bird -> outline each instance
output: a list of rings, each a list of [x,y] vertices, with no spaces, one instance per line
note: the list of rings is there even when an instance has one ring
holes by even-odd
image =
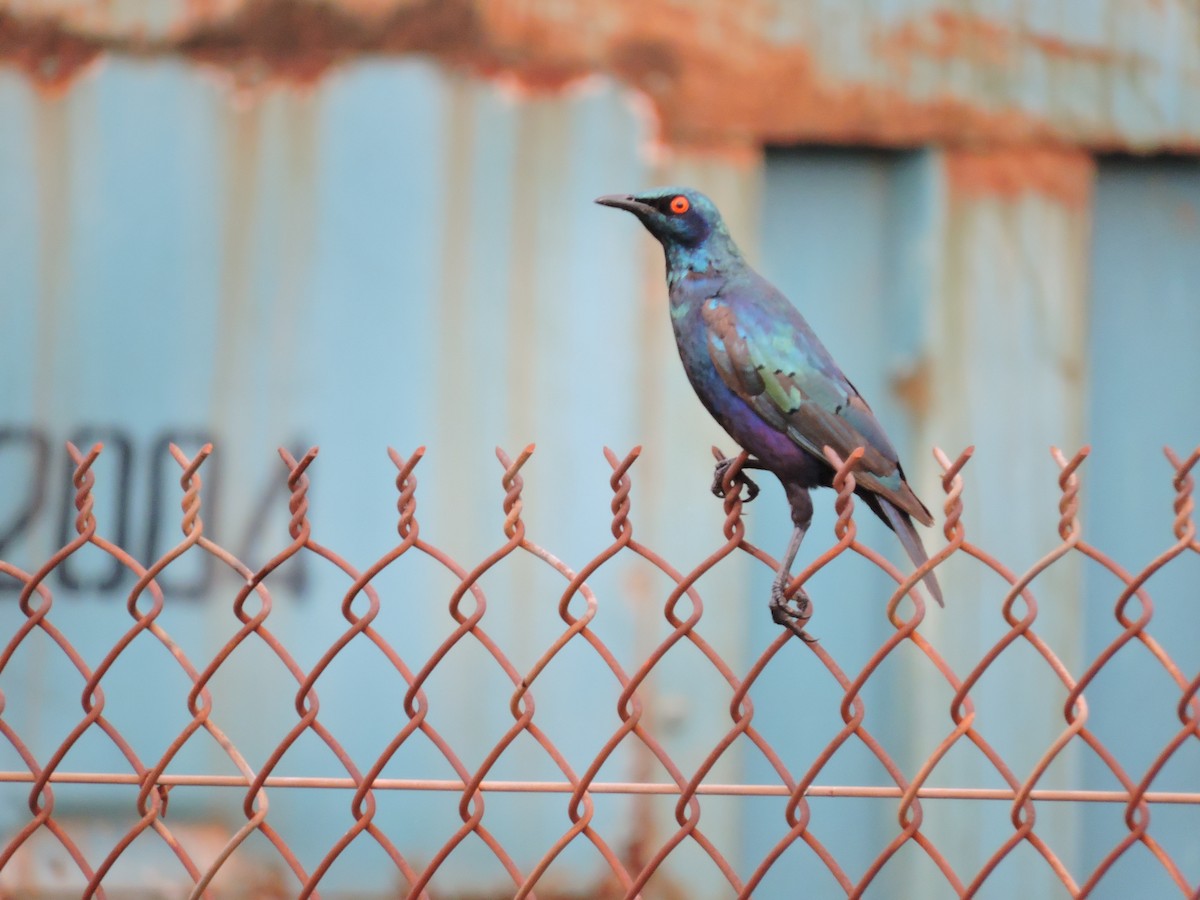
[[[790,570],[814,514],[810,489],[831,485],[835,470],[822,451],[827,445],[844,460],[860,446],[864,451],[855,468],[855,492],[896,535],[915,567],[929,560],[913,519],[929,527],[934,519],[907,482],[896,451],[874,413],[793,304],[775,286],[751,267],[733,240],[716,205],[699,190],[675,186],[650,189],[641,193],[602,195],[595,203],[631,212],[661,244],[665,254],[670,317],[678,349],[688,379],[705,408],[739,445],[751,454],[744,467],[768,471],[782,482],[794,530],[771,587],[770,610],[775,623],[798,630],[794,623],[807,621],[809,598],[802,589],[795,592],[795,607],[789,605]],[[931,569],[923,581],[938,604],[944,606],[941,589]],[[715,494],[732,459],[717,463],[713,487]],[[745,478],[749,501],[759,490]]]

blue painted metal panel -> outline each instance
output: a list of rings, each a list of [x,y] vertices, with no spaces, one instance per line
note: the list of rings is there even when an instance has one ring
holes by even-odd
[[[43,98],[10,72],[0,77],[0,259],[4,264],[0,421],[39,429],[52,443],[53,470],[41,515],[5,547],[5,557],[31,566],[58,545],[66,508],[64,439],[108,442],[97,469],[100,532],[139,548],[163,550],[179,538],[175,465],[156,465],[173,437],[190,452],[212,437],[207,533],[259,566],[286,543],[286,503],[275,445],[323,447],[311,476],[315,537],[363,568],[397,540],[389,442],[405,452],[428,443],[418,499],[423,534],[472,564],[503,542],[500,473],[491,446],[541,445],[528,471],[527,516],[558,555],[577,565],[607,543],[610,491],[601,446],[629,449],[639,428],[629,341],[641,316],[636,227],[592,206],[592,197],[642,183],[641,124],[619,93],[604,85],[520,104],[486,83],[455,78],[424,62],[376,63],[348,68],[308,93],[277,92],[232,104],[221,86],[183,63],[109,62],[61,99]],[[510,725],[508,680],[471,638],[430,679],[431,718],[473,770]],[[364,770],[404,721],[402,681],[368,648],[357,647],[319,680],[323,719]],[[292,676],[251,638],[214,679],[215,716],[256,767],[294,722]],[[143,673],[172,668],[163,648],[143,634],[105,679],[109,713],[145,761],[155,760],[187,720],[183,674],[147,680]],[[80,719],[78,676],[36,635],[3,676],[8,717],[43,759]],[[564,627],[552,602],[566,584],[528,559],[487,576],[493,608],[484,625],[524,672]],[[309,559],[271,579],[276,604],[268,623],[307,671],[345,628],[338,609],[349,579]],[[615,681],[576,649],[538,691],[539,710],[572,723],[553,736],[580,772],[611,733]],[[413,559],[379,581],[388,603],[381,625],[416,669],[455,625],[443,607],[419,601],[449,594],[455,579]],[[81,590],[51,580],[57,621],[93,667],[130,623],[102,582],[108,562],[89,551],[73,563]],[[174,572],[162,621],[201,669],[236,628],[227,606],[239,582],[227,574],[200,597],[181,597],[183,584],[203,574],[190,561]],[[413,857],[428,859],[460,823],[446,795],[382,799],[379,823]],[[489,821],[528,869],[532,848],[548,846],[567,826],[564,797],[544,795],[489,804]],[[333,830],[298,826],[287,838],[310,867],[347,824],[348,794],[330,792],[271,796],[281,822],[328,822]],[[356,842],[330,876],[330,887],[376,889],[395,880],[393,867],[368,840]],[[481,846],[469,841],[440,879],[441,889],[487,888],[507,877]],[[172,819],[238,822],[239,794],[181,789],[172,795]],[[632,632],[614,572],[595,581],[613,599],[599,628],[627,662]],[[384,774],[452,774],[420,736]],[[558,777],[540,748],[519,745],[495,777]],[[79,771],[123,766],[108,741],[89,735],[64,764]],[[282,773],[339,771],[310,735],[283,759]],[[233,771],[213,742],[199,734],[173,769]],[[597,872],[594,851],[575,844],[559,865],[584,884]],[[103,790],[63,788],[58,810],[87,818]],[[34,470],[29,453],[17,447],[0,461],[5,485],[23,484]],[[13,786],[0,816],[10,828],[27,788]],[[613,825],[627,801],[598,803],[599,822]],[[6,634],[24,618],[10,601],[1,612]],[[631,757],[625,747],[604,777],[620,778]],[[24,497],[9,491],[0,516],[14,515]],[[5,768],[22,767],[8,746],[0,749]],[[641,501],[652,507],[662,495],[647,483]],[[116,490],[121,462],[130,466],[129,486]]]
[[[1174,543],[1172,470],[1161,454],[1165,444],[1185,458],[1200,441],[1200,225],[1200,171],[1194,162],[1151,160],[1102,161],[1096,185],[1089,350],[1090,392],[1088,412],[1094,451],[1085,468],[1085,537],[1135,573]],[[1176,709],[1181,692],[1146,647],[1135,641],[1115,655],[1096,682],[1089,726],[1103,740],[1118,747],[1117,760],[1136,783],[1181,726]],[[1187,680],[1200,670],[1200,612],[1195,603],[1200,561],[1191,552],[1152,578],[1145,587],[1154,605],[1147,634],[1171,656]],[[1149,828],[1193,881],[1200,870],[1200,817],[1193,808],[1153,805]],[[1110,612],[1120,590],[1119,582],[1094,564],[1085,570],[1085,589],[1091,614],[1081,624],[1090,661],[1123,631]],[[1147,853],[1130,853],[1115,867],[1099,895],[1112,898],[1175,890],[1161,866]],[[1084,818],[1083,858],[1094,865],[1127,833],[1123,809],[1104,805]],[[1191,790],[1200,780],[1200,763],[1193,748],[1179,751],[1154,783],[1157,790]],[[1085,756],[1085,774],[1097,786],[1116,786],[1116,780],[1097,757]],[[1135,621],[1143,610],[1135,598],[1125,613]]]
[[[911,457],[906,416],[889,383],[915,346],[909,292],[919,278],[920,256],[904,236],[927,235],[931,224],[922,214],[930,187],[919,175],[920,160],[898,154],[812,151],[775,153],[768,157],[763,209],[761,269],[794,303],[874,409],[905,460]],[[808,589],[817,608],[812,630],[851,677],[892,630],[881,614],[895,584],[868,562],[845,557],[813,578]],[[767,724],[761,726],[799,776],[844,725],[835,706],[806,704],[805,695],[837,688],[823,666],[811,654],[784,654],[755,688],[755,703]],[[813,802],[813,831],[849,872],[862,872],[896,832],[894,804],[888,801]],[[909,762],[901,738],[914,703],[899,679],[871,678],[862,694],[868,712],[866,725],[900,761]],[[836,893],[838,885],[811,851],[799,848],[780,859],[763,887],[783,897],[791,884],[805,883],[817,894]],[[751,540],[773,553],[782,553],[791,529],[783,493],[771,483],[750,514]],[[820,774],[820,784],[889,784],[887,773],[855,737]],[[815,515],[795,572],[835,541],[833,491],[814,492]],[[745,818],[747,863],[782,836],[782,800],[768,814],[765,801],[754,801],[764,809]],[[859,539],[898,561],[902,556],[889,531],[859,504]],[[760,647],[772,638],[775,626],[766,614],[752,617],[751,644]],[[747,754],[749,781],[771,781],[770,768],[760,756]],[[754,596],[767,598],[770,573],[756,570]],[[786,729],[774,732],[770,725],[786,722]],[[916,191],[909,190],[912,177],[921,183]]]
[[[669,342],[657,250],[635,224],[590,206],[591,197],[659,179],[638,151],[644,125],[611,85],[518,102],[497,89],[415,61],[356,64],[303,93],[277,92],[235,102],[206,76],[179,63],[112,61],[59,100],[39,96],[14,74],[0,73],[0,381],[0,425],[36,426],[55,444],[43,515],[4,552],[19,563],[43,559],[59,542],[66,501],[62,439],[107,440],[97,488],[101,530],[153,555],[177,539],[175,471],[154,465],[172,436],[192,452],[206,435],[217,439],[206,518],[212,536],[259,565],[284,543],[286,515],[274,445],[323,447],[312,473],[314,537],[365,567],[394,541],[393,471],[382,447],[429,444],[417,502],[423,532],[462,560],[475,560],[502,542],[499,473],[489,447],[540,445],[527,471],[526,520],[556,553],[575,566],[608,543],[609,486],[599,447],[656,438],[634,473],[636,527],[683,566],[718,544],[720,506],[704,497],[704,436],[715,431],[686,390]],[[1127,472],[1167,471],[1154,457],[1160,442],[1195,442],[1196,251],[1197,174],[1188,166],[1114,164],[1100,170],[1094,255],[1088,534],[1133,567],[1167,544],[1169,490]],[[927,341],[943,195],[930,156],[818,153],[769,157],[763,194],[761,267],[791,296],[868,398],[908,460],[912,427],[890,387]],[[376,654],[353,653],[321,678],[322,718],[364,769],[403,721],[401,683]],[[431,716],[473,767],[511,723],[500,670],[469,640],[430,681]],[[293,679],[251,641],[217,680],[218,716],[256,766],[292,724]],[[573,647],[537,691],[539,714],[578,772],[612,732],[613,678]],[[165,652],[143,635],[105,680],[112,717],[148,760],[186,723],[183,677],[146,680]],[[550,605],[563,586],[558,576],[526,560],[489,575],[489,631],[524,670],[564,627]],[[9,720],[38,735],[43,757],[79,719],[79,680],[42,641],[32,641],[0,680]],[[877,613],[891,589],[869,566],[846,564],[813,580],[822,640],[838,660],[862,661],[888,634]],[[277,579],[271,624],[307,670],[345,627],[337,609],[348,579],[312,562]],[[805,685],[830,686],[809,656],[791,653],[775,662],[754,693],[758,708],[792,724],[770,735],[798,772],[842,723],[804,707]],[[694,763],[729,725],[712,672],[682,647],[661,666],[663,681],[688,684],[655,710],[673,752]],[[419,597],[448,594],[454,579],[414,559],[379,580],[386,600],[380,623],[408,660],[423,660],[453,626],[444,608],[414,610]],[[756,566],[706,579],[704,633],[734,662],[774,636],[764,608],[770,574]],[[626,665],[663,635],[661,584],[632,564],[603,573],[593,586],[608,600],[596,625]],[[164,623],[201,666],[232,631],[228,605],[238,580],[226,575],[207,600],[185,590],[204,573],[189,563],[176,573]],[[912,734],[913,710],[944,709],[948,696],[911,696],[904,663],[872,680],[865,695],[871,721],[909,771],[941,734]],[[893,807],[814,804],[814,826],[853,871],[896,831]],[[55,581],[55,618],[94,666],[129,623],[95,586],[75,591]],[[442,796],[381,797],[380,822],[407,851],[428,858],[459,821]],[[510,836],[520,864],[564,829],[563,797],[489,800],[488,825]],[[301,823],[289,838],[309,865],[334,831],[349,824],[344,793],[272,796],[283,819]],[[741,834],[744,867],[782,835],[781,803],[755,800],[739,815],[706,800],[705,827]],[[332,886],[363,890],[393,877],[390,862],[361,840],[331,873]],[[235,824],[242,818],[235,793],[173,792],[172,816]],[[790,528],[780,493],[771,486],[750,511],[751,540],[781,552]],[[438,886],[482,889],[505,881],[497,864],[470,844]],[[1162,603],[1161,636],[1186,673],[1196,671],[1196,621]],[[1084,821],[1085,862],[1104,851],[1123,829],[1115,806]],[[849,748],[821,781],[888,781],[875,763]],[[524,747],[499,766],[496,777],[557,777],[540,750]],[[1112,732],[1134,771],[1161,738],[1162,718],[1151,729]],[[416,741],[384,774],[443,771],[426,742]],[[287,775],[327,768],[329,752],[306,738],[284,761]],[[563,858],[563,879],[585,884],[599,868],[594,852],[577,842]],[[29,448],[0,455],[0,485],[24,485],[35,470]],[[67,767],[121,767],[111,745],[89,736]],[[178,770],[232,767],[201,738],[180,756]],[[782,859],[771,885],[818,877],[810,853]],[[804,558],[831,539],[832,493],[823,492]],[[996,385],[995,346],[981,348],[965,383]],[[714,885],[706,863],[672,868],[694,897]],[[59,792],[61,807],[88,817],[100,792],[80,787]],[[729,759],[752,779],[772,780],[755,751],[736,747]],[[72,570],[87,585],[104,579],[107,562],[90,552]],[[862,539],[900,558],[883,526],[862,518]],[[630,802],[597,800],[602,827],[629,819]],[[1114,632],[1103,615],[1083,625],[1093,655]],[[1142,673],[1096,686],[1134,703]],[[10,827],[25,789],[4,788],[0,827]],[[637,762],[627,746],[601,776],[623,778]],[[0,493],[0,525],[12,519],[27,495]],[[1186,591],[1186,567],[1160,578],[1165,597]],[[23,617],[6,602],[0,625],[9,630]],[[1036,235],[1035,208],[1013,230]],[[0,765],[21,767],[9,748],[0,746]],[[144,716],[145,708],[172,710],[165,722]],[[712,165],[742,178],[745,164]],[[967,622],[961,606],[943,621]]]

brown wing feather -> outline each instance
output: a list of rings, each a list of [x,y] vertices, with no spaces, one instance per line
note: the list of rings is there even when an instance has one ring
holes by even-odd
[[[851,384],[833,411],[809,396],[796,373],[773,369],[756,355],[739,328],[732,308],[714,298],[702,303],[701,314],[708,331],[708,347],[710,358],[725,384],[751,405],[765,421],[823,461],[823,446],[828,446],[844,458],[859,447],[865,448],[855,474],[862,485],[885,498],[923,524],[932,525],[932,517],[904,480],[898,461],[880,448],[890,448],[890,444],[870,409]],[[898,472],[901,476],[899,490],[882,482]]]

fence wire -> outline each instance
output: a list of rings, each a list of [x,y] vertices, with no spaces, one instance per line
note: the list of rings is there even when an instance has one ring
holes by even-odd
[[[290,497],[289,544],[257,570],[205,535],[201,506],[202,472],[211,444],[190,458],[173,443],[169,451],[181,469],[183,540],[147,565],[101,534],[94,511],[94,465],[103,447],[83,451],[67,444],[74,468],[74,537],[32,572],[0,559],[0,572],[19,582],[20,623],[0,652],[0,677],[35,632],[50,642],[82,678],[81,718],[55,749],[39,756],[4,713],[7,698],[0,693],[0,733],[23,765],[0,773],[0,783],[28,783],[28,818],[4,838],[0,874],[39,836],[51,835],[86,881],[83,896],[105,896],[105,878],[134,843],[152,832],[180,863],[192,896],[213,896],[214,881],[242,848],[265,839],[290,874],[279,889],[285,895],[316,896],[330,868],[352,842],[370,839],[391,859],[403,896],[434,897],[438,874],[469,837],[482,843],[507,874],[515,897],[553,895],[546,873],[570,844],[586,841],[604,862],[604,896],[640,896],[681,847],[704,853],[736,897],[750,897],[785,853],[803,844],[848,896],[861,896],[902,848],[918,848],[957,896],[975,896],[1002,863],[1024,845],[1038,855],[1070,896],[1087,896],[1135,846],[1148,852],[1183,896],[1199,898],[1198,873],[1178,861],[1151,828],[1151,807],[1171,803],[1200,809],[1200,792],[1154,789],[1165,766],[1200,739],[1200,674],[1183,672],[1149,631],[1154,607],[1144,587],[1149,578],[1181,555],[1198,553],[1191,476],[1200,448],[1184,460],[1166,450],[1174,477],[1174,542],[1139,572],[1130,572],[1083,539],[1079,524],[1079,470],[1087,448],[1069,458],[1055,450],[1061,493],[1057,546],[1022,573],[1011,569],[967,538],[962,521],[964,468],[972,449],[952,459],[934,450],[943,474],[945,543],[919,571],[903,572],[856,538],[853,457],[837,468],[835,542],[793,579],[794,589],[844,554],[855,554],[885,573],[897,585],[882,612],[893,631],[857,671],[845,671],[821,642],[806,644],[783,628],[745,671],[736,671],[701,633],[704,604],[696,584],[733,554],[747,554],[773,569],[777,561],[747,540],[739,475],[744,453],[725,474],[723,542],[693,570],[681,571],[632,535],[630,474],[641,448],[622,457],[605,449],[611,469],[611,544],[576,571],[530,538],[522,517],[522,471],[533,447],[512,458],[500,451],[504,543],[475,566],[464,565],[422,537],[416,513],[419,449],[407,458],[394,451],[398,543],[362,572],[312,537],[307,499],[315,447],[298,459],[281,449]],[[1086,692],[1121,648],[1137,643],[1147,650],[1169,680],[1179,727],[1144,771],[1128,770],[1090,727]],[[1017,774],[977,727],[972,691],[1001,654],[1020,643],[1044,661],[1051,688],[1066,691],[1060,731],[1027,774]],[[868,727],[863,689],[902,644],[916,649],[953,691],[943,739],[914,771],[906,772]],[[732,689],[727,729],[694,769],[677,763],[646,713],[641,690],[667,652],[686,642]],[[1073,673],[1038,630],[1038,603],[1029,585],[1058,561],[1075,554],[1096,562],[1122,585],[1111,613],[1120,631],[1079,673]],[[132,643],[144,635],[161,644],[188,682],[186,723],[158,758],[143,758],[108,716],[103,681]],[[927,609],[916,584],[951,557],[968,557],[1007,584],[999,610],[1007,630],[968,671],[956,671],[921,628]],[[253,640],[277,659],[294,680],[295,723],[260,766],[251,765],[214,713],[211,684],[236,649]],[[836,691],[806,690],[805,704],[837,706],[843,727],[803,771],[790,767],[757,725],[751,696],[771,661],[783,653],[812,654],[839,687]],[[535,712],[534,694],[554,673],[546,670],[568,645],[586,645],[620,686],[609,739],[582,769],[572,765]],[[452,649],[471,641],[492,659],[509,684],[511,725],[476,765],[436,725],[425,686]],[[316,683],[340,655],[364,652],[370,643],[406,685],[403,694],[380,693],[372,702],[402,707],[406,721],[374,759],[356,761],[321,719]],[[100,550],[137,579],[126,600],[128,627],[99,663],[91,667],[65,634],[46,578],[88,544]],[[524,553],[556,571],[566,584],[556,604],[562,631],[529,668],[519,668],[490,632],[483,576],[503,560]],[[316,556],[351,580],[340,605],[346,626],[311,669],[302,667],[272,629],[271,574],[300,553]],[[386,600],[377,585],[380,574],[409,553],[428,558],[456,580],[448,605],[455,626],[428,659],[405,659],[374,624]],[[673,584],[661,610],[670,633],[629,670],[592,626],[603,601],[589,584],[614,557],[633,554]],[[231,636],[208,661],[194,661],[159,621],[168,600],[159,580],[165,569],[194,554],[208,555],[243,581],[232,603]],[[1088,871],[1070,871],[1052,834],[1038,830],[1038,805],[1059,801],[1123,804],[1125,834]],[[897,830],[865,869],[840,860],[812,817],[812,798],[894,801]],[[980,865],[964,865],[924,830],[923,800],[1008,804],[1011,832]],[[285,792],[334,788],[350,792],[344,833],[317,859],[300,859],[272,815],[272,799]],[[775,843],[750,849],[753,866],[738,866],[701,825],[704,803],[719,796],[784,798]],[[441,792],[462,823],[430,859],[407,852],[375,820],[384,792]],[[484,798],[504,792],[563,794],[561,833],[532,864],[518,862],[509,848],[513,836],[492,828]],[[71,784],[135,786],[137,820],[106,849],[73,834],[71,815],[56,814],[55,788]],[[241,791],[243,822],[216,848],[197,848],[173,828],[169,792],[180,786]],[[675,797],[671,830],[637,853],[597,822],[596,799],[609,794]],[[1090,746],[1119,787],[1111,790],[1046,787],[1044,775],[1071,745]],[[966,743],[980,750],[1005,786],[933,787],[930,776],[956,745]],[[853,738],[870,752],[890,784],[820,784],[819,778]],[[534,740],[561,775],[555,780],[503,780],[493,777],[498,763],[518,740]],[[418,732],[438,750],[454,777],[386,777],[384,771]],[[774,783],[723,783],[711,775],[731,746],[752,744],[775,775]],[[600,774],[627,740],[646,750],[669,776],[668,782],[604,780]],[[177,771],[181,750],[201,731],[209,735],[237,773]],[[317,738],[341,769],[302,775],[281,775],[279,762],[298,742]],[[63,764],[74,747],[101,732],[125,762],[109,771],[81,772]]]

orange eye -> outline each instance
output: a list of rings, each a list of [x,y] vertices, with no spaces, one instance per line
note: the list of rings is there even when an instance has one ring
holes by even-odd
[[[678,195],[671,200],[669,207],[672,213],[678,215],[686,213],[690,208],[690,203],[686,196]]]

